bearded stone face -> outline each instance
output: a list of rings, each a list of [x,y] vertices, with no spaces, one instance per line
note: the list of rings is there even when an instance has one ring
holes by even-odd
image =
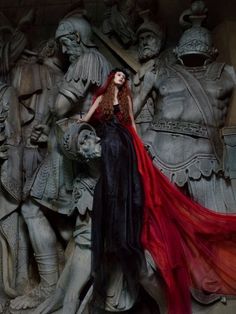
[[[62,36],[59,39],[62,49],[63,54],[64,54],[68,55],[69,59],[70,62],[72,63],[78,59],[81,55],[83,52],[83,48],[79,39],[78,34],[74,33],[75,34],[70,34]]]
[[[155,57],[160,53],[162,41],[161,43],[161,37],[160,39],[157,35],[150,31],[151,32],[147,31],[146,32],[142,32],[139,36],[139,42],[138,46],[139,60],[142,62],[147,61]]]
[[[88,160],[97,159],[101,157],[101,147],[100,138],[96,136],[95,132],[85,129],[80,132],[78,138],[78,150],[77,154],[79,155],[86,160]]]

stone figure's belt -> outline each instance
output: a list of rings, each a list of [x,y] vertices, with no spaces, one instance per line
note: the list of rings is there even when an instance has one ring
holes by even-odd
[[[200,137],[205,138],[209,138],[208,134],[207,129],[205,126],[200,124],[182,121],[176,121],[166,120],[162,119],[164,120],[159,120],[155,122],[150,125],[150,129],[157,131],[164,131],[174,133],[184,134],[187,135]]]

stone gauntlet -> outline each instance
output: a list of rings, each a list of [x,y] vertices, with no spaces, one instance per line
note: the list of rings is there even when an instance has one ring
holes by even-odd
[[[34,127],[31,134],[30,139],[31,142],[34,143],[40,144],[41,143],[47,143],[48,140],[48,136],[50,131],[50,127],[47,125],[43,124],[39,124],[35,126]]]

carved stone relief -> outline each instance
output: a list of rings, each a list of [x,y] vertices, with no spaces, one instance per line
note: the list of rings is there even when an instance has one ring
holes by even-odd
[[[155,165],[173,182],[201,204],[216,211],[236,212],[235,158],[235,127],[228,128],[225,123],[231,96],[235,87],[236,79],[234,68],[227,64],[216,62],[217,51],[212,42],[211,33],[202,25],[205,20],[207,9],[203,1],[197,0],[181,16],[180,21],[185,30],[175,48],[166,45],[166,29],[150,16],[150,0],[145,5],[140,1],[104,1],[107,10],[101,26],[92,26],[86,17],[83,5],[63,17],[58,23],[54,38],[49,38],[32,49],[28,47],[27,29],[33,22],[33,10],[23,16],[15,27],[8,22],[0,30],[0,250],[0,313],[28,314],[59,313],[103,313],[105,309],[97,309],[93,304],[93,289],[91,269],[91,239],[92,207],[94,189],[100,173],[101,146],[95,130],[88,124],[79,124],[74,121],[89,111],[96,88],[103,84],[112,67],[119,65],[126,67],[131,74],[130,84],[132,88],[134,111],[138,131]],[[122,271],[114,265],[105,310],[111,312],[119,312],[132,309],[138,299],[138,291],[129,291],[123,282]],[[155,310],[166,314],[166,304],[160,279],[156,280],[156,267],[149,252],[145,252],[147,272],[142,273],[140,284],[155,301]],[[199,305],[193,301],[193,313],[214,312],[216,305]],[[107,56],[113,54],[116,64],[111,64]],[[84,149],[88,140],[92,142],[90,150]],[[228,301],[231,307],[236,308],[235,304]],[[98,42],[104,52],[99,52]],[[223,313],[229,313],[226,305]],[[220,130],[224,127],[223,138]],[[217,306],[221,307],[221,298]]]
[[[218,51],[213,45],[210,32],[201,25],[206,16],[206,7],[202,1],[195,1],[191,8],[183,13],[180,19],[183,26],[187,28],[182,35],[175,50],[178,61],[172,65],[167,65],[162,73],[156,77],[154,87],[160,93],[156,104],[157,108],[150,126],[143,138],[159,168],[174,182],[181,187],[186,186],[190,195],[197,201],[207,207],[217,211],[234,212],[235,208],[235,198],[233,186],[229,184],[227,174],[223,172],[223,154],[224,148],[219,129],[224,126],[229,104],[228,100],[232,94],[235,84],[235,75],[233,67],[214,61]],[[219,94],[219,86],[225,96],[225,98]],[[226,200],[223,195],[227,195]],[[220,191],[224,191],[222,195]]]

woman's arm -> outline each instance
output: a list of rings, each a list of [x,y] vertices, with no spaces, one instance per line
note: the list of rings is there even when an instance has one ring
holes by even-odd
[[[137,131],[135,121],[134,122],[133,107],[132,101],[129,95],[128,97],[129,109],[129,113],[131,121],[132,126],[137,133]]]
[[[87,113],[83,118],[79,119],[78,118],[78,122],[89,122],[89,121],[94,113],[95,111],[98,107],[102,99],[102,95],[98,97],[93,104]]]

